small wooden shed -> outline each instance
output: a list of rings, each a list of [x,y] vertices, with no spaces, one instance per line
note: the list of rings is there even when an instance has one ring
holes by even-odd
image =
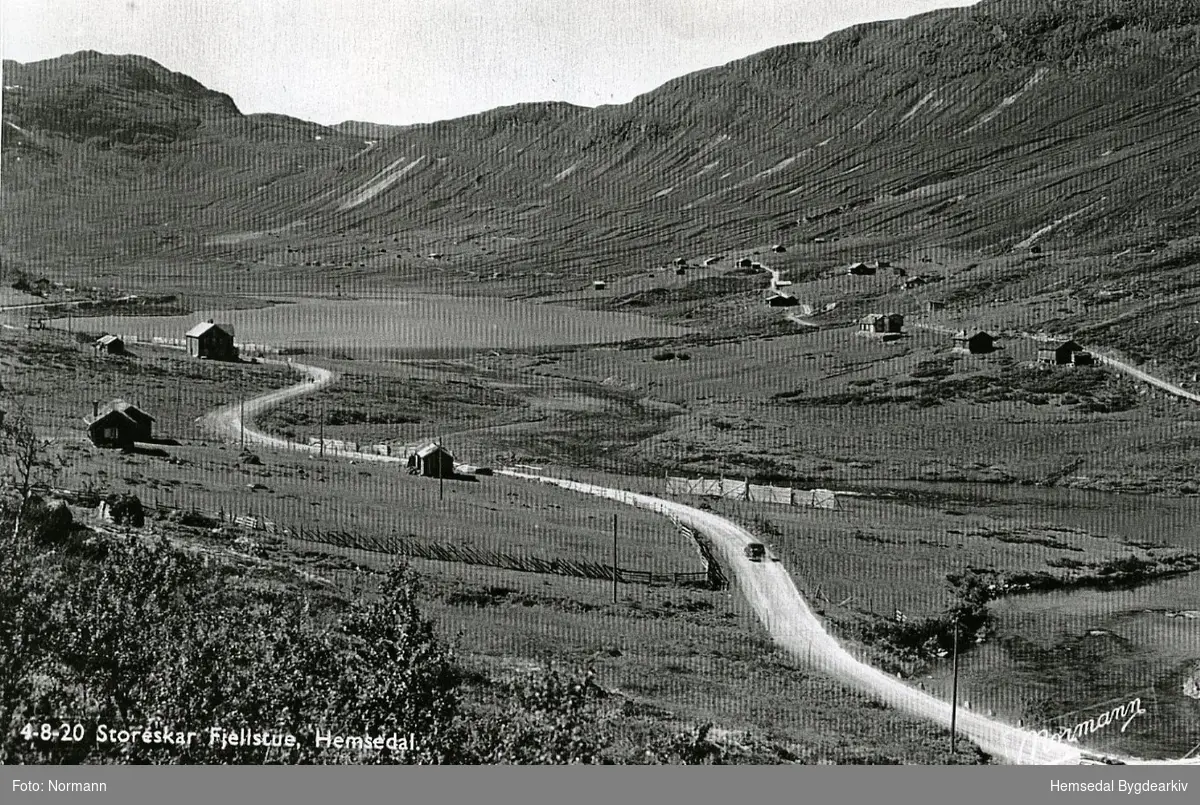
[[[1071,359],[1072,364],[1078,366],[1090,366],[1095,364],[1094,356],[1089,352],[1082,350],[1072,352]]]
[[[217,324],[212,320],[195,325],[186,334],[188,354],[193,357],[229,361],[236,361],[238,357],[237,349],[234,343],[234,332],[231,326],[224,324]]]
[[[898,334],[903,332],[904,315],[893,313],[886,314],[872,313],[859,320],[859,331],[865,333],[888,334]]]
[[[1073,340],[1056,342],[1046,342],[1038,346],[1037,355],[1037,361],[1044,364],[1055,365],[1067,365],[1073,362],[1072,357],[1074,353],[1083,351],[1081,346]]]
[[[985,331],[970,333],[964,330],[960,330],[953,337],[955,350],[972,354],[985,354],[994,351],[994,337]]]
[[[100,354],[106,354],[115,355],[124,354],[125,348],[123,339],[116,335],[106,334],[94,342],[93,347],[94,351]]]
[[[124,400],[115,400],[103,406],[93,403],[93,414],[85,419],[89,439],[96,445],[102,447],[128,447],[139,441],[143,442],[151,440],[154,417]]]
[[[447,478],[455,476],[455,463],[453,455],[441,445],[431,442],[409,456],[407,464],[409,470],[415,474],[430,477],[437,477]]]

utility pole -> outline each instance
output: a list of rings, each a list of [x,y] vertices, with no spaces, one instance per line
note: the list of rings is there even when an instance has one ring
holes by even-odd
[[[241,449],[245,450],[245,429],[244,406],[244,397],[240,400],[239,409],[240,437],[241,441]]]
[[[615,605],[618,600],[618,581],[619,577],[618,564],[618,547],[617,543],[618,533],[618,517],[616,513],[613,514],[613,532],[612,555],[613,578],[612,599]]]
[[[324,430],[325,412],[325,405],[323,401],[321,404],[319,416],[319,455],[323,458],[325,450]]]
[[[439,484],[439,501],[444,501],[444,481],[443,462],[444,454],[442,451],[442,445],[440,441],[437,444],[437,457]]]
[[[956,616],[954,623],[953,652],[952,669],[952,701],[950,749],[952,755],[956,754],[956,727],[957,705],[958,675],[958,643],[959,623]]]

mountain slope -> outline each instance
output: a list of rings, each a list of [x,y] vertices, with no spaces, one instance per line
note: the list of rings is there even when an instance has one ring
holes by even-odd
[[[77,140],[93,138],[105,143],[170,142],[185,138],[209,121],[241,117],[231,97],[208,89],[190,77],[170,71],[141,56],[109,56],[89,50],[27,65],[5,60],[5,119],[25,129],[39,130]]]
[[[137,124],[124,127],[66,116],[56,104],[79,94],[70,81],[29,89],[11,120],[34,135],[77,138],[94,131],[156,145],[147,153],[126,153],[120,165],[86,147],[52,171],[32,155],[16,166],[6,140],[4,195],[16,221],[5,233],[6,252],[44,264],[82,253],[70,237],[49,245],[26,222],[53,214],[75,233],[101,232],[117,243],[111,258],[257,260],[280,268],[318,262],[385,276],[414,267],[425,252],[439,251],[476,274],[492,269],[578,278],[597,272],[634,272],[675,256],[758,247],[780,239],[830,244],[812,254],[822,265],[842,257],[842,245],[879,242],[895,253],[933,244],[997,252],[1042,243],[1073,249],[1098,249],[1106,242],[1177,238],[1194,232],[1200,202],[1193,178],[1200,149],[1192,133],[1200,100],[1200,8],[1165,0],[995,0],[975,6],[851,28],[817,42],[788,45],[677,79],[624,105],[586,109],[565,104],[526,104],[430,125],[401,127],[367,144],[355,125],[328,129],[295,121],[279,126],[241,116],[227,99],[164,72],[144,81],[137,66],[87,70],[85,80],[109,82],[88,108],[123,109]],[[124,222],[139,220],[186,233],[170,249],[146,248],[146,238]],[[287,251],[236,233],[286,231]],[[121,200],[116,206],[80,191],[81,183]],[[230,168],[230,141],[237,141],[236,169]]]

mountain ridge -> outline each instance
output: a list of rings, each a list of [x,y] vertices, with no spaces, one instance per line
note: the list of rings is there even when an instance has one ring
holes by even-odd
[[[66,229],[114,244],[106,258],[260,261],[299,272],[319,261],[383,279],[423,267],[419,255],[440,251],[465,273],[547,274],[570,280],[597,272],[631,273],[675,256],[761,246],[779,238],[825,245],[810,254],[816,266],[841,258],[842,244],[885,240],[895,252],[931,245],[999,253],[1030,240],[1094,249],[1114,237],[1127,241],[1183,237],[1193,232],[1200,203],[1192,182],[1198,149],[1186,123],[1200,106],[1200,11],[1155,0],[1016,1],[992,0],[974,6],[855,26],[813,42],[789,44],[675,79],[624,104],[589,108],[558,102],[520,104],[444,121],[362,132],[347,124],[325,127],[283,116],[245,115],[205,94],[209,116],[182,102],[164,133],[148,112],[132,136],[110,138],[106,156],[71,132],[27,124],[20,101],[10,121],[31,133],[27,141],[5,137],[5,194],[16,221],[6,225],[5,253],[38,265],[80,253],[70,242],[47,244],[35,233],[46,197],[107,170],[125,199],[117,208],[87,196],[57,203]],[[131,219],[152,221],[143,228],[190,231],[169,250],[145,249],[146,233],[119,223]],[[293,233],[285,256],[264,252],[262,239],[211,238],[222,233],[277,231]],[[414,241],[404,252],[350,255],[343,246],[396,243]],[[145,89],[134,100],[122,83],[116,100],[159,102],[161,93]]]

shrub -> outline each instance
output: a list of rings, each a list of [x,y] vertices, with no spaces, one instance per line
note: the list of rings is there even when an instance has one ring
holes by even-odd
[[[141,501],[136,495],[128,494],[113,493],[104,498],[103,502],[113,523],[117,525],[122,525],[140,528],[144,526],[145,515]]]

